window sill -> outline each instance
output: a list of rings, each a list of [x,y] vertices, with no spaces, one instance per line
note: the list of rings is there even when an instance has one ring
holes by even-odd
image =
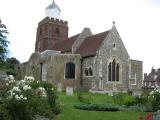
[[[86,78],[91,78],[95,76],[82,76]]]
[[[75,80],[75,78],[65,78],[65,80]]]
[[[138,84],[132,84],[130,85],[136,86]]]

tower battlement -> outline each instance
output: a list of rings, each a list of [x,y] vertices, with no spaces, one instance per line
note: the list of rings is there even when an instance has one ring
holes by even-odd
[[[45,18],[41,21],[39,22],[39,26],[47,22],[50,23],[59,24],[63,26],[68,26],[68,22],[63,20],[53,18],[47,17]]]

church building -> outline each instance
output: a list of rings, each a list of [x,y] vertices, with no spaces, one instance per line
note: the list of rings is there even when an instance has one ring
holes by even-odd
[[[47,81],[52,83],[56,85],[59,91],[64,90],[68,87],[73,87],[74,90],[89,90],[95,92],[124,92],[131,91],[137,95],[141,90],[142,84],[142,76],[143,72],[142,61],[132,60],[129,55],[117,30],[114,21],[112,28],[106,31],[97,34],[93,34],[89,28],[83,28],[82,32],[78,33],[74,36],[68,37],[68,22],[60,19],[60,15],[61,11],[59,7],[55,4],[54,0],[46,9],[46,16],[43,20],[39,22],[38,26],[35,47],[35,52],[31,56],[27,62],[20,64],[16,66],[17,74],[17,79],[22,79],[26,76],[34,76],[36,80],[43,81]]]

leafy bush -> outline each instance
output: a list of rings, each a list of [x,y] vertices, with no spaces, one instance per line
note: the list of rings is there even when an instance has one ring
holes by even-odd
[[[123,103],[124,93],[120,93],[122,92],[115,94],[113,97],[114,104],[115,103],[119,105],[123,105]]]
[[[78,93],[78,95],[77,93],[78,99],[80,103],[91,104],[93,100],[93,98],[89,95],[86,96],[81,93]]]
[[[118,111],[119,109],[119,107],[113,105],[99,104],[78,104],[73,106],[77,109],[87,110],[96,111]]]
[[[135,104],[141,106],[141,105],[145,105],[148,101],[148,96],[144,95],[140,96],[136,96],[135,99]]]
[[[58,97],[57,92],[56,86],[55,88],[52,84],[45,82],[41,82],[41,84],[40,82],[41,86],[45,88],[47,94],[48,102],[52,109],[52,110],[55,114],[59,114],[62,110],[60,105],[61,104],[57,103],[57,101],[56,101]]]
[[[134,96],[132,96],[126,93],[120,93],[122,92],[115,94],[113,97],[114,103],[118,104],[119,105],[124,105],[128,107],[134,105],[135,104],[135,100]]]
[[[128,107],[131,106],[133,106],[135,104],[135,100],[134,96],[129,95],[125,95],[123,99],[123,104]]]
[[[7,87],[11,89],[7,90],[9,89],[6,89],[2,92],[4,93],[3,97],[2,94],[0,97],[4,98],[0,101],[1,102],[0,107],[1,112],[0,113],[0,119],[6,116],[4,115],[7,114],[8,114],[9,117],[8,118],[12,120],[30,120],[35,119],[34,117],[38,115],[39,116],[49,117],[52,118],[57,114],[61,112],[61,108],[57,101],[57,92],[55,86],[52,85],[52,84],[45,82],[40,82],[34,81],[34,78],[32,77],[25,77],[25,79],[20,81],[17,81],[16,84],[18,86],[11,86],[11,85],[8,81]],[[6,118],[5,118],[6,120],[8,119]]]
[[[153,91],[150,93],[149,100],[150,104],[151,102],[152,108],[152,109],[154,112],[160,110],[160,90],[158,89]]]

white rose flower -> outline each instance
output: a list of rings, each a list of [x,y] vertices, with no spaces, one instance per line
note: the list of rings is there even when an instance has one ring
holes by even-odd
[[[20,95],[20,98],[23,98],[23,95]]]
[[[14,76],[13,75],[9,75],[9,79],[12,80],[14,80]]]
[[[31,89],[30,85],[28,88],[29,89]]]
[[[32,88],[28,85],[26,85],[23,87],[23,91],[24,89],[25,91],[30,89]]]
[[[33,76],[28,76],[28,80],[33,81],[35,80]]]
[[[27,76],[26,77],[25,75],[24,80],[27,80]]]
[[[17,95],[16,94],[15,99],[20,100],[22,99]]]
[[[25,100],[27,100],[27,97],[22,98]]]
[[[18,88],[20,87],[13,87],[12,91],[13,90],[14,91],[20,92],[22,91]]]
[[[24,86],[26,83],[26,81],[24,80],[20,80],[19,83],[20,86]]]

